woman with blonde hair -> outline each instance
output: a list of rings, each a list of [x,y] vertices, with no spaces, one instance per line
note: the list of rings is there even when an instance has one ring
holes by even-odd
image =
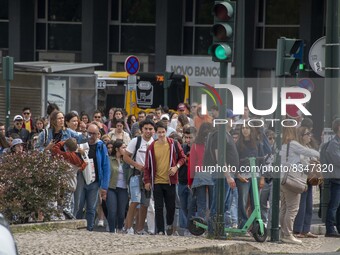
[[[313,234],[310,232],[312,216],[313,206],[313,186],[309,183],[307,183],[308,187],[306,191],[301,194],[299,209],[298,213],[296,216],[293,227],[293,231],[296,237],[301,238],[307,237],[308,238],[317,238],[318,236]],[[312,138],[312,134],[310,129],[306,127],[299,127],[297,130],[298,139],[299,143],[307,148],[313,149],[311,145]],[[300,155],[301,163],[304,167],[308,166],[309,164],[313,162],[313,158]]]
[[[280,193],[281,203],[281,212],[280,216],[281,232],[281,240],[286,243],[297,244],[302,244],[302,241],[298,239],[293,236],[293,223],[299,209],[300,200],[301,194],[295,192],[290,189],[284,185],[281,185]],[[302,163],[301,160],[302,157],[319,157],[319,153],[315,150],[306,147],[298,142],[298,133],[296,127],[284,127],[283,130],[282,144],[282,148],[280,152],[281,160],[281,165],[289,167],[300,168]],[[307,136],[307,132],[305,135]],[[306,178],[307,181],[307,175]]]

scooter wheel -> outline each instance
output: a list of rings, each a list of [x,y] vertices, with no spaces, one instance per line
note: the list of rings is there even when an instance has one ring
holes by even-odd
[[[205,224],[207,224],[205,220],[203,218],[197,217],[193,217],[189,220],[189,224],[188,228],[189,232],[193,235],[198,236],[202,235],[205,231],[206,230],[202,228],[198,226],[197,226],[195,222],[196,222],[207,225]]]
[[[258,222],[257,221],[253,224],[253,228],[252,230],[254,239],[258,242],[264,242],[266,240],[267,236],[268,232],[267,234],[267,229],[264,225],[264,231],[262,235],[260,232],[260,226]]]

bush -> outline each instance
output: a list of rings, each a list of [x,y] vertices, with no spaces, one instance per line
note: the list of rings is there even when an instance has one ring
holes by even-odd
[[[53,157],[49,154],[36,152],[26,152],[19,154],[9,154],[2,156],[0,164],[0,210],[11,223],[24,223],[28,222],[29,217],[36,216],[43,211],[45,221],[53,215],[59,215],[57,208],[50,203],[57,201],[61,206],[65,191],[68,191],[68,175],[71,171],[69,165],[60,157]]]

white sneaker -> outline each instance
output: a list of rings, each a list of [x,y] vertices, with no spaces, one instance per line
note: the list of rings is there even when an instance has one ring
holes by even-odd
[[[139,235],[149,235],[148,231],[147,233],[144,229],[140,231],[136,231],[136,234]]]
[[[192,236],[192,235],[188,229],[185,229],[183,235],[184,236]]]
[[[134,229],[132,227],[127,230],[127,234],[132,235],[134,235]]]
[[[302,241],[296,238],[292,235],[290,236],[285,236],[281,238],[281,241],[285,243],[296,244],[300,244],[301,246],[302,242]]]
[[[97,226],[100,227],[104,227],[104,220],[99,220]]]

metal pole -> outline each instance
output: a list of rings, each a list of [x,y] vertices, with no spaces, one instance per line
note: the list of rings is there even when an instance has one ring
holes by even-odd
[[[6,80],[6,121],[5,119],[6,130],[8,130],[10,126],[10,118],[9,120],[10,116],[10,80]]]
[[[325,101],[324,108],[324,128],[331,128],[332,121],[335,116],[340,117],[339,103],[338,101],[340,96],[339,83],[337,82],[339,75],[339,69],[336,69],[340,66],[339,63],[339,16],[339,0],[327,0],[326,23],[326,37],[325,60],[325,78],[324,97]],[[321,208],[322,221],[325,222],[327,207],[329,200],[329,181],[325,180],[324,184],[324,188],[322,193]]]
[[[272,209],[271,232],[271,242],[277,242],[280,240],[279,227],[280,200],[280,172],[274,173],[273,174],[273,179],[272,202]],[[275,132],[276,136],[275,145],[276,143],[275,150],[275,162],[273,166],[280,167],[281,163],[280,153],[281,149],[281,135],[282,131],[281,122],[281,89],[285,82],[284,78],[278,78],[278,102],[277,109],[278,109],[275,113],[275,119],[279,119],[279,124],[275,124]]]
[[[10,81],[13,80],[13,68],[14,62],[13,57],[6,56],[8,57],[2,57],[2,65],[3,79],[5,80],[6,86],[6,121],[5,119],[6,130],[8,130],[10,123],[9,116],[10,118]]]
[[[273,180],[272,203],[272,209],[271,232],[271,242],[277,242],[280,240],[279,229],[279,216],[280,208],[279,204],[280,198],[280,172],[273,173]],[[285,84],[284,78],[278,78],[278,92],[277,99],[278,103],[277,107],[277,111],[275,111],[275,119],[279,119],[279,123],[275,125],[275,130],[276,138],[275,145],[276,143],[275,150],[275,158],[274,167],[280,167],[281,163],[280,153],[281,149],[281,135],[282,131],[281,122],[281,89]],[[277,41],[276,66],[276,76],[282,76],[282,73],[280,69],[282,66],[281,62],[283,57],[283,51],[284,39],[280,38]]]
[[[164,105],[162,106],[167,106],[168,104],[168,92],[169,82],[170,74],[169,72],[165,72],[164,75],[164,80],[163,84],[164,90]]]
[[[219,171],[217,177],[217,186],[216,188],[217,192],[216,196],[217,200],[216,211],[217,212],[216,219],[216,225],[215,238],[225,238],[224,225],[225,194],[225,184],[226,180],[222,171]],[[222,167],[225,165],[226,157],[226,125],[218,125],[218,165]],[[225,119],[226,115],[227,100],[227,96],[226,89],[219,89],[218,92],[221,97],[222,101],[222,105],[219,111],[219,119]],[[230,78],[230,71],[229,73],[227,63],[221,61],[220,66],[220,84],[226,84],[228,77],[228,73]]]

